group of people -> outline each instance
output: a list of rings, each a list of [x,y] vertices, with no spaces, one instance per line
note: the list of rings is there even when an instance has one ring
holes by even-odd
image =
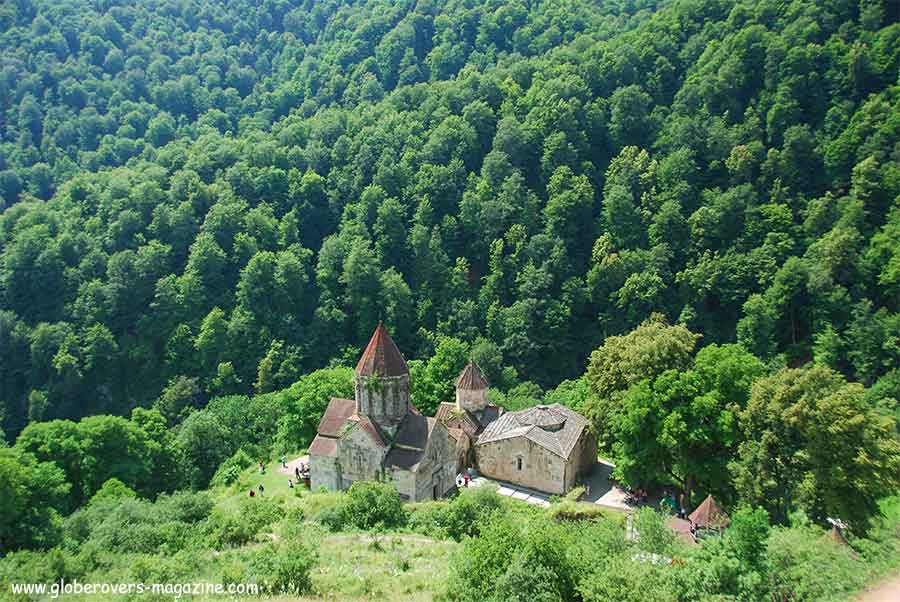
[[[288,485],[290,489],[295,489],[295,478],[298,483],[309,477],[309,465],[305,463],[301,462],[294,468],[294,477],[288,479]],[[261,482],[256,489],[249,489],[249,497],[254,497],[258,494],[261,498],[264,494],[265,488]],[[260,475],[265,475],[266,471],[266,462],[260,461],[258,466]],[[280,458],[281,465],[284,470],[288,468],[286,458],[283,454]]]

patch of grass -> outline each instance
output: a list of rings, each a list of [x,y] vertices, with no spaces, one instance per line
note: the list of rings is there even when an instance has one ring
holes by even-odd
[[[415,602],[432,600],[439,595],[447,579],[451,556],[458,545],[450,540],[439,541],[417,535],[397,534],[388,538],[361,533],[329,535],[320,546],[320,565],[313,575],[314,588],[319,597],[337,600],[349,600],[369,598]]]

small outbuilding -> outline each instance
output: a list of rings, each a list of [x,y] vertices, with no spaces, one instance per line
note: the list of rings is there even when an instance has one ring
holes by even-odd
[[[725,529],[730,523],[730,518],[710,494],[704,500],[688,517],[695,531],[706,530],[710,530],[719,531]]]

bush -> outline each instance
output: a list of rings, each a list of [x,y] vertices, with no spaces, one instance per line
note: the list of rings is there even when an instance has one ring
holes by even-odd
[[[450,503],[443,501],[425,502],[410,506],[407,521],[408,528],[417,533],[437,539],[442,539],[450,536],[447,527],[450,508]]]
[[[614,558],[597,566],[596,571],[580,583],[578,589],[584,602],[644,602],[652,600],[654,602],[678,602],[677,589],[672,582],[673,568],[666,565],[661,565],[648,561],[637,561],[626,555]]]
[[[822,602],[830,600],[843,600],[851,593],[862,587],[868,576],[867,571],[856,558],[853,549],[834,542],[828,538],[826,532],[814,526],[802,526],[789,528],[776,528],[769,539],[767,553],[773,567],[772,576],[772,599],[802,602]]]
[[[252,457],[242,448],[236,452],[219,466],[211,481],[211,485],[221,485],[225,486],[230,485],[236,481],[242,472],[255,463]]]
[[[215,511],[206,525],[207,541],[214,547],[218,549],[226,547],[243,545],[253,540],[260,531],[278,520],[284,515],[282,500],[274,498],[240,498],[237,512],[220,509]]]
[[[332,506],[322,508],[315,516],[315,520],[329,530],[334,532],[342,530],[347,523],[344,503]]]
[[[464,536],[477,536],[485,524],[489,522],[495,513],[500,512],[503,508],[503,499],[490,487],[464,488],[458,496],[451,501],[447,512],[445,528],[450,536],[459,542]]]
[[[261,591],[270,594],[279,594],[302,595],[312,592],[311,571],[317,559],[315,552],[309,547],[297,541],[290,541],[277,545],[269,543],[264,546],[256,555],[252,564],[252,570],[255,575]]]
[[[105,482],[97,492],[93,495],[88,504],[96,503],[103,500],[108,499],[135,498],[137,496],[133,489],[124,484],[122,481],[116,478],[111,478]]]
[[[67,518],[64,527],[64,541],[67,549],[75,550],[89,543],[102,550],[119,553],[153,553],[161,551],[172,553],[185,547],[191,540],[196,525],[208,517],[212,506],[212,501],[206,494],[181,492],[170,495],[161,495],[155,503],[135,498],[104,497],[77,511]]]
[[[526,554],[519,554],[507,569],[496,585],[495,599],[507,602],[562,602],[562,596],[559,590],[558,581],[555,574],[551,570],[539,563],[532,562]]]
[[[638,545],[644,552],[666,555],[670,554],[675,543],[675,534],[665,524],[665,517],[651,508],[645,507],[638,510],[633,516],[633,525],[638,537]]]
[[[398,492],[392,484],[370,481],[360,481],[353,484],[346,495],[343,506],[344,521],[354,527],[365,530],[388,528],[394,528],[404,525],[406,521],[406,513],[404,509]]]

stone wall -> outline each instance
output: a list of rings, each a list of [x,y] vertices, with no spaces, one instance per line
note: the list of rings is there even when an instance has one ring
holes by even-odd
[[[476,458],[479,471],[489,478],[505,481],[552,494],[565,494],[572,485],[567,480],[573,481],[577,468],[573,467],[568,471],[566,460],[522,436],[476,445]],[[567,479],[567,472],[573,475],[572,479]]]
[[[358,414],[366,415],[389,433],[393,434],[399,424],[409,411],[410,384],[408,374],[395,377],[371,377],[356,375],[355,380],[355,396]]]
[[[338,444],[338,458],[340,463],[341,475],[343,482],[341,486],[345,489],[349,487],[349,482],[361,480],[377,480],[381,472],[382,462],[386,449],[375,442],[369,434],[365,432],[363,428],[357,424],[342,436]]]
[[[331,490],[337,490],[341,488],[341,481],[340,468],[336,457],[332,457],[311,455],[310,458],[310,485],[311,489],[315,490],[323,486]]]
[[[459,409],[466,410],[472,412],[477,412],[483,410],[486,406],[488,402],[487,395],[487,389],[472,390],[456,388],[456,404]]]

